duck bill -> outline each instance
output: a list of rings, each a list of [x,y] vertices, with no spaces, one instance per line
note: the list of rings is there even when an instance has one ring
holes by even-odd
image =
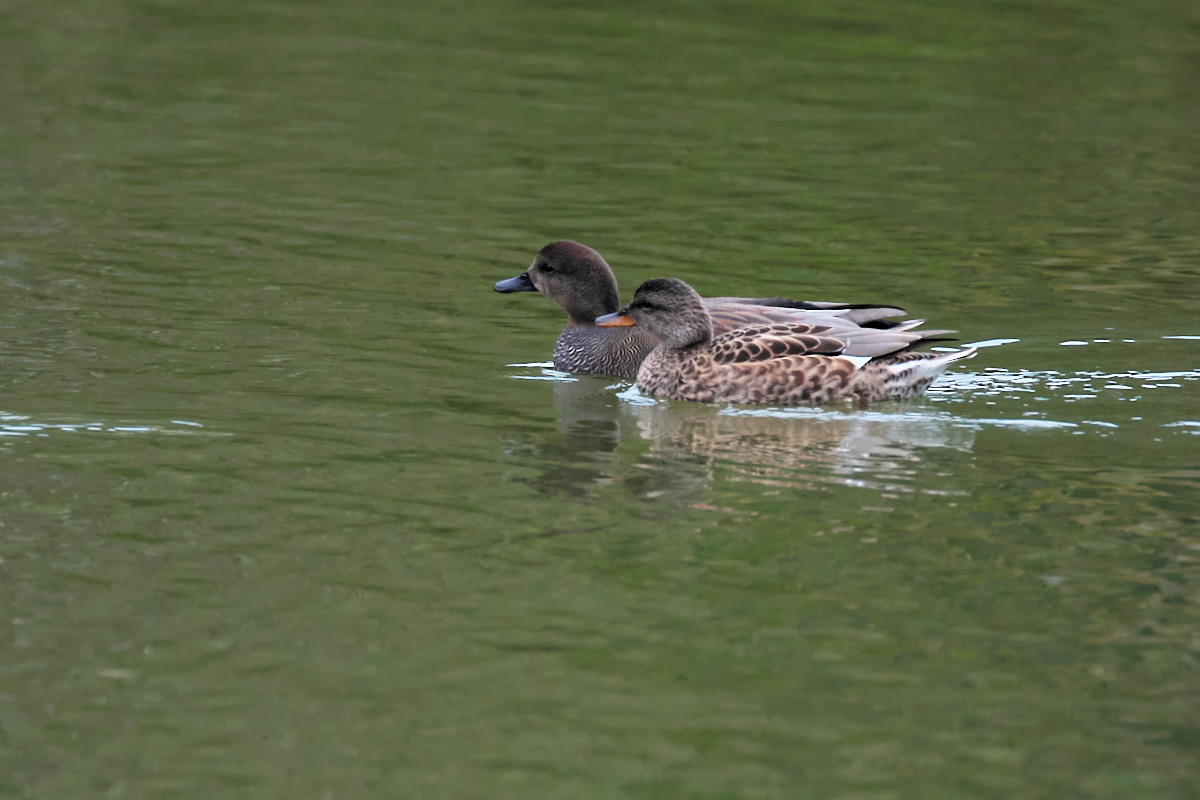
[[[494,286],[495,291],[501,293],[533,292],[537,290],[527,273],[521,273],[523,274],[497,282]]]
[[[595,324],[600,327],[610,328],[611,327],[622,327],[635,326],[636,322],[628,314],[624,314],[620,312],[616,312],[595,318]]]

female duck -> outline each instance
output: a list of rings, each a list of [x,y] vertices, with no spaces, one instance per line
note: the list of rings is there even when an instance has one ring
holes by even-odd
[[[653,335],[660,343],[644,360],[637,375],[637,385],[649,394],[684,400],[781,405],[814,405],[849,400],[861,402],[902,399],[923,392],[949,363],[975,355],[972,347],[945,353],[906,352],[910,348],[948,331],[913,332],[920,320],[887,330],[864,328],[835,316],[801,323],[772,323],[743,327],[716,336],[703,300],[689,285],[678,279],[666,278],[644,282],[626,309],[596,319],[598,327],[638,326]]]

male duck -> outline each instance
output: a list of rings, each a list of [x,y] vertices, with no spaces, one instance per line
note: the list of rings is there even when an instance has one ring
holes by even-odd
[[[640,326],[661,342],[644,360],[637,374],[637,385],[649,394],[684,400],[782,405],[821,404],[849,400],[861,402],[901,399],[922,393],[949,363],[975,355],[973,347],[944,353],[906,352],[910,348],[947,331],[912,332],[919,320],[885,330],[864,328],[836,316],[817,322],[815,311],[808,322],[753,325],[715,335],[709,312],[697,292],[682,280],[666,278],[649,280],[638,289],[627,309],[599,317],[595,322],[602,328]]]
[[[620,301],[616,277],[603,257],[591,248],[574,241],[555,241],[542,248],[527,271],[518,276],[497,282],[494,290],[503,293],[538,291],[554,300],[567,312],[568,322],[558,339],[553,355],[554,366],[559,370],[580,374],[597,374],[634,379],[643,360],[658,343],[654,338],[639,328],[602,329],[593,324],[596,317],[618,311]],[[840,318],[852,324],[885,329],[902,325],[884,318],[904,314],[903,309],[884,305],[797,301],[785,298],[761,298],[717,297],[704,300],[712,324],[717,333],[751,325],[805,321],[811,311],[837,313]]]

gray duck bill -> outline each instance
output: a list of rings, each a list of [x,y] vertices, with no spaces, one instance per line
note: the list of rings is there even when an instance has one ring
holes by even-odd
[[[538,291],[526,273],[523,273],[517,276],[497,282],[494,287],[495,291],[501,293],[531,292]]]

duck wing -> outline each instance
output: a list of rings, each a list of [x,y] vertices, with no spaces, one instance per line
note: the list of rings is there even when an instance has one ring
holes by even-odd
[[[787,321],[804,312],[836,312],[836,316],[859,325],[888,329],[899,324],[886,318],[900,316],[908,312],[898,306],[881,304],[858,304],[794,300],[790,298],[715,297],[704,299],[710,313],[727,310],[748,314],[759,314],[765,317],[762,321]]]
[[[716,363],[723,364],[764,361],[791,356],[824,355],[841,355],[847,344],[841,339],[827,335],[831,330],[830,326],[809,324],[768,324],[735,329],[715,337],[710,343],[709,351]]]
[[[710,351],[716,363],[737,363],[814,355],[874,358],[891,355],[931,341],[949,331],[919,331],[911,330],[922,322],[916,319],[904,326],[887,329],[861,327],[837,318],[825,322],[795,323],[777,323],[744,327],[715,336],[710,345]]]
[[[793,324],[828,325],[839,327],[856,327],[860,326],[884,329],[902,327],[906,322],[884,321],[883,317],[894,316],[902,312],[896,308],[850,309],[800,309],[789,307],[776,307],[756,305],[750,303],[718,302],[705,301],[716,332],[722,332],[743,327],[751,327],[774,323]]]

